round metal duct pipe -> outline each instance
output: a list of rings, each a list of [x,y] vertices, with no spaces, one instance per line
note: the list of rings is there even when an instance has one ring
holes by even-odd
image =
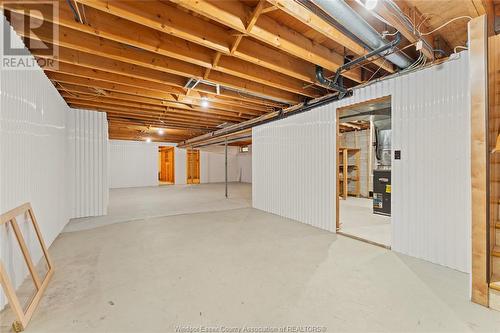
[[[376,49],[381,47],[387,43],[373,27],[369,24],[343,0],[311,0],[316,6],[320,8],[364,43],[372,49]],[[405,56],[399,53],[394,53],[384,56],[384,52],[382,54],[386,59],[400,68],[405,68],[411,65],[411,61]],[[385,52],[389,53],[390,51]]]

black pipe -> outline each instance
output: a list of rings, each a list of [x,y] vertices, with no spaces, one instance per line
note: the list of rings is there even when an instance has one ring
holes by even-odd
[[[275,121],[286,118],[290,116],[296,115],[310,110],[339,100],[344,97],[348,97],[353,95],[353,90],[349,88],[341,97],[341,94],[335,95],[329,97],[316,102],[306,103],[297,109],[292,111],[287,112],[283,109],[277,111],[277,115],[275,117],[267,119],[240,127],[238,127],[237,131],[242,131],[254,127]],[[197,147],[206,146],[203,144],[199,146],[196,142],[192,143],[179,142],[179,146],[193,147]],[[232,133],[223,133],[217,136],[229,135]],[[214,132],[210,133],[212,137],[217,137]],[[207,138],[206,140],[201,140],[201,142],[205,141],[210,139]],[[211,143],[206,145],[212,145]],[[216,142],[215,144],[221,142]]]
[[[81,23],[79,16],[76,10],[71,2],[71,0],[66,0],[66,1],[73,13],[75,21],[76,21],[80,23]]]
[[[339,99],[343,98],[342,94],[346,94],[348,90],[343,86],[342,80],[341,73],[347,71],[355,65],[360,63],[374,56],[393,48],[400,43],[402,39],[400,33],[398,32],[395,39],[388,43],[376,49],[371,51],[363,56],[357,58],[339,67],[336,72],[333,80],[328,79],[324,75],[324,69],[320,66],[316,66],[316,78],[320,84],[326,87],[337,91],[341,94]]]
[[[395,39],[388,43],[368,53],[363,56],[357,58],[339,67],[336,72],[334,80],[335,82],[339,77],[342,72],[348,70],[355,65],[372,57],[373,56],[378,55],[387,50],[391,49],[399,44],[402,40],[401,33],[397,31]]]
[[[344,93],[347,92],[347,89],[341,85],[340,85],[335,81],[327,79],[324,75],[324,71],[322,67],[318,65],[316,65],[316,78],[319,83],[324,86],[333,90]]]

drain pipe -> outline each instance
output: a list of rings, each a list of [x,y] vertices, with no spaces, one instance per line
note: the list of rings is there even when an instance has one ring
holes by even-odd
[[[401,33],[396,33],[396,38],[389,43],[385,44],[378,48],[370,52],[363,56],[357,58],[343,65],[337,69],[333,81],[325,77],[323,68],[319,66],[316,66],[316,77],[320,84],[328,88],[334,89],[340,93],[340,99],[347,93],[347,89],[343,86],[342,81],[341,73],[346,71],[350,69],[354,66],[372,57],[383,53],[393,48],[399,44],[402,40]]]
[[[325,77],[324,74],[324,68],[318,65],[316,67],[316,78],[319,83],[323,86],[327,88],[329,88],[339,92],[339,93],[344,94],[347,92],[347,89],[343,86],[342,77],[340,77],[340,80],[331,80]]]

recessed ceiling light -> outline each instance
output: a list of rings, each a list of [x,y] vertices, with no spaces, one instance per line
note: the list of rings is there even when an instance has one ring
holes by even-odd
[[[146,142],[150,143],[151,142],[151,138],[147,137],[149,138],[146,138]]]
[[[206,108],[209,106],[209,102],[207,98],[205,97],[204,96],[201,100],[201,107]]]
[[[159,135],[163,135],[164,134],[164,130],[160,128],[159,130],[158,128],[158,133]]]

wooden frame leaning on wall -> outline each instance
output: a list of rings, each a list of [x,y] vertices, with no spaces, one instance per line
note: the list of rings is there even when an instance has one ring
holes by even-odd
[[[43,295],[54,272],[54,267],[48,252],[32,208],[30,203],[26,203],[0,216],[0,226],[5,225],[12,228],[14,234],[17,240],[22,253],[35,286],[36,291],[25,311],[22,307],[18,297],[17,298],[15,287],[12,283],[1,260],[0,261],[0,282],[8,300],[9,304],[17,319],[13,324],[14,331],[19,332],[24,330],[27,326],[35,311],[38,306]],[[47,265],[47,272],[42,282],[37,271],[24,238],[17,222],[16,217],[22,215],[27,217],[31,222],[34,229]]]

